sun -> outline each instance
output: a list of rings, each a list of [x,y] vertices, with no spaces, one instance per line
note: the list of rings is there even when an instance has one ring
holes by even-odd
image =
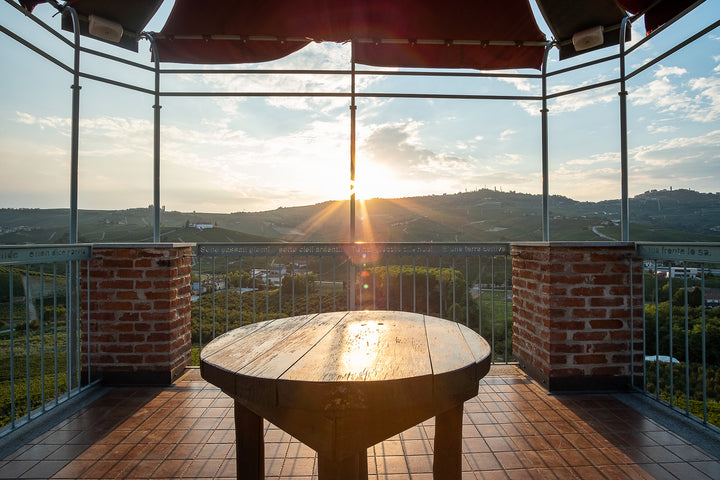
[[[380,165],[369,163],[357,166],[356,171],[355,181],[350,184],[350,194],[355,193],[356,200],[364,201],[374,198],[392,198],[401,196],[399,190],[400,182],[390,170]]]

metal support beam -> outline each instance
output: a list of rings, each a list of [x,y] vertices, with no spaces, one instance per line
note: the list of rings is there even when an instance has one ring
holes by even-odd
[[[73,244],[78,242],[78,182],[79,160],[79,135],[80,67],[80,30],[78,14],[73,8],[67,7],[73,21],[74,39],[74,61],[72,93],[71,132],[70,212],[69,227],[69,243]],[[67,311],[67,389],[72,390],[80,386],[80,347],[79,266],[78,262],[68,261],[67,266],[67,289],[66,293]]]
[[[544,56],[542,66],[542,101],[541,116],[542,128],[541,132],[542,138],[542,230],[542,239],[545,243],[550,241],[549,220],[549,172],[548,121],[547,94],[547,63],[550,50],[555,44],[551,43],[545,46]]]
[[[155,41],[152,35],[148,33],[143,34],[150,42],[152,52],[155,63],[155,77],[154,98],[155,102],[153,106],[154,112],[154,132],[153,155],[153,205],[154,217],[153,240],[156,244],[160,242],[160,112],[161,108],[160,101],[160,65],[159,56]]]
[[[627,102],[625,59],[625,41],[627,25],[630,20],[630,17],[625,17],[621,23],[619,48],[620,52],[619,60],[620,64],[620,143],[621,167],[621,240],[626,242],[629,241],[629,204],[628,181],[628,169]]]
[[[356,109],[357,111],[355,92],[355,44],[351,42],[351,94],[350,117],[351,124],[350,141],[350,197],[349,201],[350,207],[349,232],[351,244],[356,242],[356,227],[355,223],[356,217],[355,206],[356,208],[355,175],[356,147]],[[355,265],[351,262],[350,271],[350,301],[349,310],[355,310],[356,284]]]
[[[79,19],[76,11],[72,7],[67,7],[73,21],[74,39],[74,65],[73,72],[72,97],[71,126],[71,160],[70,183],[70,208],[69,231],[69,243],[77,243],[78,239],[78,181],[79,159],[79,111],[80,91],[81,87],[79,83],[80,79],[80,32]]]

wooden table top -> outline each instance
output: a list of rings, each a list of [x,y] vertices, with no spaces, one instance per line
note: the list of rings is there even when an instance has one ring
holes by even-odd
[[[480,379],[488,372],[490,365],[490,347],[479,335],[461,324],[415,313],[380,311],[354,311],[305,315],[251,324],[231,331],[210,342],[201,352],[201,375],[235,399],[236,433],[244,447],[262,442],[261,416],[320,453],[320,478],[367,478],[366,448],[436,415],[436,478],[461,478],[462,404],[478,393]],[[262,478],[262,449],[254,449],[239,469]]]
[[[201,352],[201,371],[204,378],[240,400],[246,399],[251,402],[270,402],[279,406],[285,401],[299,408],[298,390],[328,389],[330,384],[341,387],[371,390],[382,383],[386,389],[393,382],[403,389],[419,389],[426,398],[444,377],[450,378],[462,374],[479,380],[489,370],[490,348],[481,337],[461,324],[416,313],[380,311],[354,311],[306,315],[267,321],[249,325],[231,331],[210,342]],[[348,398],[341,408],[362,407],[363,398]]]

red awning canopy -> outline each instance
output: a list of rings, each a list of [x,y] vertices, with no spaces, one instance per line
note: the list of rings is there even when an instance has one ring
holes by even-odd
[[[648,34],[664,24],[692,7],[699,5],[703,1],[693,0],[617,0],[618,4],[633,15],[644,14],[645,29]]]
[[[156,38],[160,62],[211,64],[258,63],[281,58],[304,47],[311,41],[354,42],[356,62],[368,65],[393,67],[498,69],[540,68],[547,39],[538,27],[528,0],[300,0],[176,0],[166,24]],[[643,14],[647,34],[689,9],[700,4],[704,0],[536,0],[546,22],[559,46],[561,59],[620,43],[619,26],[624,16]],[[136,50],[138,35],[164,0],[67,0],[65,4],[76,9],[80,16],[82,34],[88,35],[87,21],[91,14],[122,24],[125,33],[118,45]],[[602,29],[602,38],[585,49],[577,50],[572,41],[573,34],[592,28]],[[29,11],[48,0],[19,0]],[[69,17],[64,15],[63,28],[73,29]]]
[[[528,0],[446,0],[442,2],[425,0],[223,0],[202,3],[191,0],[176,0],[172,13],[157,40],[159,59],[164,62],[193,63],[229,63],[260,62],[277,59],[301,48],[310,41],[355,42],[355,62],[377,66],[496,69],[517,68],[540,68],[546,37],[537,26]]]
[[[538,5],[558,45],[561,60],[594,50],[619,44],[621,22],[628,14],[639,15],[644,14],[645,30],[649,33],[674,18],[693,5],[703,2],[694,0],[537,0]],[[603,32],[601,44],[582,50],[576,50],[572,40],[574,34],[594,28],[592,27],[602,27]],[[625,40],[630,40],[630,29],[628,24]]]

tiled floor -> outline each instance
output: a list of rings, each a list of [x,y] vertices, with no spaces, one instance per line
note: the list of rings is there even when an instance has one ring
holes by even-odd
[[[715,457],[625,405],[614,396],[606,394],[550,395],[514,367],[493,368],[481,383],[479,395],[465,404],[464,428],[463,479],[669,479],[720,479],[720,463]],[[197,369],[192,369],[171,388],[116,388],[0,461],[0,478],[65,479],[204,479],[235,478],[235,457],[232,401],[216,388],[201,380]],[[432,419],[368,449],[370,480],[432,480],[432,448],[434,423]],[[274,426],[266,425],[266,478],[308,480],[317,478],[317,459],[313,451]]]

